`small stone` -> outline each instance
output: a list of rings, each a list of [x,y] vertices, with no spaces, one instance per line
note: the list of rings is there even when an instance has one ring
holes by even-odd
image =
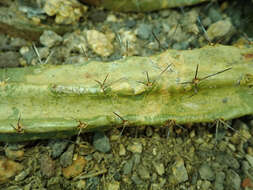
[[[137,35],[140,39],[144,40],[148,40],[151,35],[152,31],[152,26],[148,24],[140,24],[140,25],[137,29]]]
[[[171,14],[171,9],[166,9],[164,10],[160,10],[159,13],[161,16],[161,17],[165,18],[170,16]]]
[[[226,19],[228,20],[221,20],[212,24],[213,25],[210,25],[207,31],[208,38],[212,41],[212,40],[216,39],[220,39],[226,36],[226,37],[232,32],[233,28],[233,26],[230,20]]]
[[[236,146],[235,148],[234,144],[228,143],[228,147],[231,151],[235,152],[236,150]]]
[[[226,184],[228,189],[238,190],[240,189],[241,181],[240,176],[233,170],[231,169],[227,171],[226,180]]]
[[[21,159],[24,155],[24,150],[20,149],[22,150],[12,150],[7,147],[5,150],[5,154],[9,159],[13,160],[17,160]]]
[[[123,47],[121,48],[122,54],[126,56],[126,55],[130,56],[131,55],[138,55],[139,53],[137,46],[137,38],[135,34],[131,31],[126,31],[122,29],[122,30],[119,31],[121,40],[122,40]],[[128,44],[128,46],[126,49],[126,44]]]
[[[19,51],[20,54],[23,55],[27,54],[30,50],[29,47],[25,46],[24,46],[20,48]]]
[[[215,179],[214,188],[217,190],[223,190],[224,188],[225,174],[226,173],[219,171],[221,172],[217,172],[216,175]]]
[[[93,145],[95,149],[101,152],[106,153],[110,151],[111,149],[110,143],[108,137],[102,132],[96,132],[94,136],[93,137]]]
[[[137,153],[133,154],[132,158],[134,162],[134,165],[137,166],[140,164],[141,160],[141,155]]]
[[[184,160],[182,158],[178,157],[172,167],[172,172],[174,179],[175,183],[178,184],[184,182],[188,180],[188,174],[186,169],[184,165]]]
[[[60,176],[55,176],[57,177],[52,177],[47,180],[47,188],[49,189],[53,189],[51,188],[56,189],[60,189],[60,188],[59,184],[60,186],[62,179]]]
[[[146,134],[149,138],[150,137],[153,135],[153,129],[152,128],[148,126],[146,129]]]
[[[76,160],[73,161],[72,165],[71,165],[67,167],[62,169],[63,175],[65,178],[69,179],[73,177],[75,177],[80,174],[81,174],[86,164],[86,160],[82,156],[78,156]]]
[[[75,146],[74,144],[71,144],[65,152],[61,155],[60,160],[60,164],[64,167],[66,167],[72,164],[73,159],[73,155]]]
[[[138,176],[136,173],[134,173],[131,178],[136,185],[140,185],[144,183]]]
[[[201,185],[201,190],[209,190],[211,186],[211,182],[207,181],[203,181]]]
[[[55,175],[55,163],[51,158],[49,155],[45,154],[43,154],[40,159],[40,169],[43,176],[50,178]]]
[[[162,176],[165,172],[165,169],[163,163],[161,163],[153,162],[153,165],[155,169],[158,174],[158,175]]]
[[[106,22],[117,22],[118,21],[117,17],[113,14],[109,14],[108,16],[107,14]]]
[[[14,176],[20,172],[23,168],[23,165],[20,164],[11,160],[9,160],[5,158],[1,157],[0,160],[0,183],[4,183],[5,182],[10,178]]]
[[[44,5],[43,9],[47,15],[52,16],[56,15],[55,16],[55,22],[58,24],[69,24],[76,23],[80,18],[87,10],[88,8],[84,5],[80,3],[76,0],[69,0],[67,1],[63,0],[52,0],[48,1],[45,1],[45,5]]]
[[[76,184],[76,188],[79,190],[80,189],[81,190],[85,189],[86,185],[86,184],[85,180],[79,180]]]
[[[114,48],[112,44],[109,40],[106,35],[102,33],[95,30],[88,30],[86,33],[87,40],[89,45],[94,52],[99,55],[105,57],[109,56],[113,53],[114,49]]]
[[[139,171],[137,171],[141,179],[146,180],[146,179],[150,179],[150,174],[148,170],[145,166],[141,165],[139,165],[138,170]]]
[[[248,171],[251,167],[252,168],[247,161],[242,161],[242,169],[244,174],[248,175]]]
[[[133,153],[142,153],[142,144],[138,142],[134,142],[133,144],[128,145],[127,150],[131,151]]]
[[[128,160],[124,165],[123,170],[123,174],[126,175],[130,174],[132,170],[134,162],[134,160],[132,159]]]
[[[116,181],[115,182],[111,182],[106,185],[107,186],[106,190],[119,190],[120,188],[120,183]]]
[[[18,67],[19,63],[18,58],[19,60],[20,56],[19,53],[15,52],[7,51],[9,52],[1,52],[0,55],[0,68],[13,67]]]
[[[120,136],[120,134],[112,134],[110,137],[110,141],[115,141],[119,140]]]
[[[18,174],[18,175],[15,176],[15,181],[21,181],[25,179],[30,173],[30,169],[28,168],[26,169]]]
[[[252,168],[253,166],[253,156],[252,156],[248,154],[245,156],[245,157],[250,164]]]
[[[213,171],[210,167],[209,165],[204,163],[205,164],[202,164],[199,170],[199,172],[201,179],[206,180],[210,180],[210,181],[214,180],[215,176]]]
[[[216,158],[216,161],[220,163],[223,167],[229,167],[234,169],[238,169],[240,166],[239,162],[235,159],[232,155],[224,153],[220,153],[222,154],[218,154]]]
[[[130,19],[132,20],[127,20],[125,23],[125,27],[132,28],[136,26],[136,20]]]
[[[160,190],[161,188],[159,184],[153,183],[151,184],[151,188],[149,189],[154,190]]]
[[[51,47],[58,45],[62,40],[62,37],[57,34],[54,32],[49,30],[45,30],[41,36],[40,37],[40,43],[45,46],[50,48]]]
[[[56,158],[59,157],[66,148],[69,142],[66,140],[51,140],[48,145],[51,149],[52,150],[51,154],[52,158]]]
[[[71,33],[68,33],[63,36],[63,44],[68,50],[68,52],[76,52],[83,55],[84,54],[86,53],[88,48],[87,47],[87,43],[85,37],[85,32],[80,32],[82,31],[78,30]]]
[[[216,22],[222,19],[222,15],[219,10],[214,8],[215,7],[211,7],[208,12],[208,18],[209,18],[214,22]]]
[[[126,150],[123,144],[120,144],[119,147],[119,155],[121,156],[125,156],[126,154]]]

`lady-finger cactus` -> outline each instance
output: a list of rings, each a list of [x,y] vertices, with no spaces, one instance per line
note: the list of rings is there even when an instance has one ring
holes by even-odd
[[[81,132],[96,130],[101,130],[120,125],[128,126],[155,125],[163,125],[171,121],[178,124],[202,122],[210,122],[220,119],[230,119],[253,113],[253,47],[233,47],[217,45],[199,49],[182,51],[170,50],[158,55],[147,57],[127,57],[123,59],[111,62],[88,61],[81,64],[56,66],[50,65],[44,65],[33,67],[5,69],[0,70],[0,141],[20,141],[37,139],[65,137]]]
[[[83,2],[88,3],[94,5],[101,6],[107,9],[112,10],[124,12],[144,12],[158,10],[169,8],[181,7],[186,6],[198,4],[203,2],[210,1],[208,0],[82,0]]]

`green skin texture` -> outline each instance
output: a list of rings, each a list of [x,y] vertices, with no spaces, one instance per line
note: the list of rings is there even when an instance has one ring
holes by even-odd
[[[75,65],[45,65],[33,67],[4,69],[0,70],[0,115],[0,141],[21,141],[50,138],[62,138],[79,133],[78,120],[89,125],[82,132],[108,129],[112,127],[117,127],[123,124],[122,120],[112,112],[117,113],[125,120],[124,124],[128,126],[141,126],[146,125],[161,126],[171,120],[179,124],[206,122],[213,122],[218,119],[228,120],[253,113],[253,58],[253,46],[241,48],[230,46],[215,45],[193,50],[180,51],[176,50],[168,50],[164,53],[148,57],[128,57],[112,62],[101,62],[89,61]],[[201,78],[225,69],[232,67],[232,69],[202,81],[198,84],[198,93],[194,92],[192,84],[179,84],[193,79],[197,64],[199,64],[198,78]],[[152,86],[147,86],[137,81],[147,82],[145,71],[147,71],[151,81],[156,80]],[[19,133],[10,125],[17,126],[19,116],[21,116],[20,123],[25,133]],[[109,74],[105,84],[104,92],[101,87],[95,80],[103,82],[107,74]],[[172,65],[166,70],[164,69],[170,64]]]
[[[210,1],[208,0],[101,0],[99,4],[105,8],[111,10],[125,12],[146,12],[164,9],[169,8],[180,7],[198,4],[203,2]]]

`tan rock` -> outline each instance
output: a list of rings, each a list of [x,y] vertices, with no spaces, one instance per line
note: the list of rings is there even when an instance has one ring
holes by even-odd
[[[84,158],[85,157],[79,156],[78,156],[76,160],[73,161],[72,165],[71,165],[67,167],[62,169],[63,175],[64,177],[68,179],[74,177],[75,177],[81,173],[82,173],[83,170],[87,162]]]
[[[20,172],[23,168],[23,165],[13,161],[7,159],[3,157],[1,158],[0,159],[0,183],[4,183],[5,182],[10,178],[14,176]]]
[[[22,150],[16,150],[6,149],[5,152],[6,156],[10,159],[15,160],[17,160],[23,157],[24,155],[24,150],[20,149]]]
[[[111,42],[107,37],[106,35],[102,33],[95,30],[88,30],[86,33],[87,40],[90,47],[95,53],[101,56],[105,57],[109,56],[113,53],[114,49],[114,48]]]

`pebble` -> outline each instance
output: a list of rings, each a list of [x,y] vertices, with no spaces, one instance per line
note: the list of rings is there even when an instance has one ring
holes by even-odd
[[[132,171],[133,166],[134,162],[134,160],[132,159],[131,159],[127,160],[127,161],[124,165],[123,170],[123,174],[126,175],[130,174]]]
[[[26,46],[22,47],[21,47],[19,51],[19,52],[22,56],[23,57],[19,60],[24,59],[21,61],[25,62],[24,66],[25,65],[28,63],[29,64],[31,64],[32,61],[36,55],[33,49]]]
[[[172,172],[174,179],[175,183],[178,184],[184,182],[188,180],[188,174],[186,169],[184,165],[184,160],[182,158],[178,157],[172,167]]]
[[[20,58],[20,54],[16,52],[13,52],[10,51],[6,52],[1,52],[0,57],[0,68],[13,67],[18,67],[19,63],[18,59]]]
[[[199,171],[199,172],[201,179],[206,180],[210,180],[210,181],[214,180],[215,176],[213,171],[210,167],[209,165],[204,163],[204,164],[201,165]]]
[[[99,177],[93,177],[89,178],[86,182],[87,182],[86,186],[90,188],[87,188],[91,190],[95,190],[99,189],[100,179]]]
[[[52,16],[56,15],[55,16],[55,22],[58,24],[73,24],[77,22],[80,18],[87,10],[88,8],[84,5],[80,3],[76,0],[67,1],[63,0],[51,0],[49,1],[45,1],[45,3],[44,8],[43,8],[47,15]]]
[[[66,140],[50,140],[49,144],[48,145],[51,149],[51,156],[52,158],[56,158],[59,157],[66,148],[69,142]]]
[[[134,173],[131,178],[136,185],[139,185],[144,183],[138,176],[136,173]]]
[[[45,46],[50,48],[51,47],[58,45],[59,45],[63,38],[59,35],[54,32],[49,30],[45,30],[41,36],[40,37],[40,43]]]
[[[108,16],[107,14],[106,22],[113,22],[111,23],[116,22],[118,21],[117,17],[113,14],[109,14]]]
[[[228,20],[221,20],[214,23],[210,25],[208,29],[207,28],[207,33],[208,37],[211,41],[215,39],[220,39],[224,37],[227,37],[229,33],[231,33],[233,29],[233,26],[230,20],[226,19]]]
[[[78,52],[80,54],[85,54],[88,48],[87,47],[87,43],[85,37],[85,32],[82,32],[78,30],[71,33],[67,33],[67,34],[63,36],[63,45],[67,48],[69,52]]]
[[[164,164],[162,163],[153,162],[153,165],[155,169],[158,174],[158,175],[162,176],[165,172]]]
[[[241,181],[240,177],[234,170],[230,169],[227,172],[226,176],[226,180],[227,184],[226,184],[228,189],[237,190],[239,190],[240,189]]]
[[[109,143],[109,138],[102,132],[96,132],[93,137],[93,145],[95,149],[101,152],[106,153],[110,151],[111,150],[110,141]]]
[[[120,183],[116,181],[115,182],[111,182],[106,185],[106,190],[119,190],[120,188]]]
[[[21,181],[25,179],[30,173],[30,168],[28,168],[24,170],[17,175],[15,177],[15,181]]]
[[[170,16],[171,14],[171,9],[166,9],[164,10],[160,10],[159,13],[161,16],[161,17],[166,18]]]
[[[224,172],[220,171],[221,172],[217,172],[216,175],[215,179],[214,188],[217,190],[223,190],[224,188],[225,174]]]
[[[213,21],[211,22],[216,22],[222,19],[222,15],[221,15],[220,11],[219,11],[215,8],[211,7],[208,12],[208,18],[209,18]]]
[[[231,155],[226,153],[221,153],[216,156],[216,161],[222,165],[222,167],[229,167],[234,169],[238,169],[240,166],[239,162]]]
[[[132,20],[129,20],[125,21],[125,27],[130,28],[132,28],[136,26],[136,20],[130,19]]]
[[[211,182],[206,180],[204,181],[202,181],[201,186],[201,190],[209,190],[209,189],[211,186]]]
[[[140,24],[138,28],[137,27],[137,32],[136,32],[138,37],[143,40],[148,40],[150,37],[152,33],[152,26],[148,24]]]
[[[253,156],[252,156],[248,154],[245,156],[245,157],[251,166],[252,168],[253,166]]]
[[[152,127],[148,126],[146,129],[146,131],[145,131],[147,136],[150,137],[153,135],[153,131]]]
[[[126,31],[122,29],[122,30],[119,31],[121,40],[121,50],[124,55],[129,55],[127,56],[134,55],[138,55],[139,53],[139,51],[137,47],[137,39],[136,35],[132,32],[130,31]],[[128,49],[126,49],[126,44],[128,44]]]
[[[72,164],[73,159],[73,155],[75,146],[74,144],[71,144],[66,151],[62,154],[60,158],[60,162],[61,166],[66,167]]]
[[[82,190],[85,189],[86,185],[86,184],[85,180],[80,180],[76,183],[76,187],[78,190]]]
[[[249,170],[251,168],[252,168],[247,161],[243,160],[245,161],[242,161],[242,170],[244,174],[249,175],[248,169]],[[253,173],[252,172],[252,174],[253,174]],[[253,177],[253,176],[252,175],[252,177]]]
[[[79,155],[76,159],[76,160],[73,161],[72,165],[71,165],[67,167],[62,169],[63,175],[65,178],[69,179],[73,177],[75,177],[82,173],[83,170],[87,162],[84,157],[80,156]]]
[[[41,154],[40,163],[40,168],[42,175],[48,178],[50,178],[55,175],[55,163],[48,154],[43,154],[42,156]]]
[[[120,144],[119,147],[119,155],[121,156],[125,156],[126,154],[126,150],[123,144]]]
[[[5,182],[10,178],[14,176],[20,172],[24,168],[23,165],[8,159],[1,157],[0,160],[0,183],[4,183]]]
[[[138,154],[142,153],[142,144],[138,142],[132,142],[134,143],[127,146],[127,150],[128,150],[133,153],[140,153]]]
[[[149,171],[145,166],[141,165],[140,164],[137,171],[141,179],[145,180],[150,179],[150,175]]]
[[[19,159],[23,158],[24,154],[24,150],[23,149],[17,150],[11,150],[11,149],[7,147],[5,150],[5,154],[9,159],[14,160],[21,160]]]
[[[141,155],[137,153],[133,155],[132,158],[134,162],[134,165],[137,166],[140,164],[141,160]]]
[[[110,56],[114,51],[114,48],[112,44],[109,40],[106,35],[98,31],[94,30],[87,30],[86,33],[87,41],[92,50],[97,54],[104,57]]]

